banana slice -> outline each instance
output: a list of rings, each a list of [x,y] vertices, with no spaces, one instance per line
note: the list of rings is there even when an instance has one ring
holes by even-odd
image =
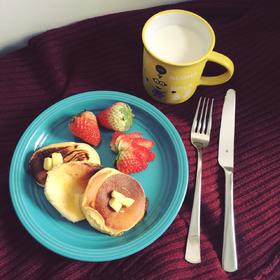
[[[96,164],[100,164],[100,159],[98,154],[94,148],[89,145],[84,143],[68,142],[63,142],[49,145],[39,149],[34,152],[31,157],[29,163],[29,169],[31,174],[36,181],[38,185],[44,187],[47,176],[47,172],[53,168],[53,164],[49,161],[54,159],[52,159],[52,155],[55,155],[55,162],[59,158],[57,157],[60,153],[64,163],[71,162],[71,161],[76,162],[87,162]]]
[[[60,213],[64,217],[70,221],[74,223],[86,219],[81,209],[81,199],[84,193],[89,180],[93,175],[101,169],[101,166],[95,164],[83,162],[76,162],[72,162],[66,163],[59,165],[48,171],[48,175],[45,184],[44,192],[47,199]]]

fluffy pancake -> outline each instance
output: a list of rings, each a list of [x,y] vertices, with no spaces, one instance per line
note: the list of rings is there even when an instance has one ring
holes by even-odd
[[[44,192],[47,199],[65,218],[72,222],[77,222],[86,218],[81,210],[81,198],[84,193],[89,180],[93,175],[101,169],[100,165],[85,162],[73,161],[71,162],[62,164],[48,171],[48,175],[45,184]]]
[[[85,191],[82,203],[82,209],[89,224],[99,231],[106,233],[113,236],[121,235],[123,232],[128,230],[135,226],[138,222],[142,220],[145,214],[147,206],[147,200],[144,191],[139,182],[132,177],[122,173],[112,168],[104,168],[93,176],[89,181]],[[134,203],[129,207],[125,207],[119,212],[114,211],[109,205],[109,201],[111,197],[111,194],[113,190],[120,192],[125,196],[133,199]]]
[[[29,169],[31,174],[40,186],[44,187],[47,176],[47,171],[43,167],[44,159],[47,157],[51,157],[52,153],[56,153],[58,152],[62,154],[64,164],[65,163],[73,161],[87,162],[96,164],[100,164],[100,159],[98,154],[94,148],[89,145],[84,143],[67,142],[58,143],[49,145],[39,149],[34,152],[31,157],[29,163]]]

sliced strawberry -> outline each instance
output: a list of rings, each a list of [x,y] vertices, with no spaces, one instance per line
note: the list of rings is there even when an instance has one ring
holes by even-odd
[[[116,144],[116,140],[120,135],[124,135],[124,133],[122,132],[114,132],[112,136],[112,141],[111,139],[110,146],[112,151],[117,152]]]
[[[115,132],[112,137],[111,145],[111,149],[118,154],[116,161],[116,168],[122,172],[128,174],[138,172],[148,167],[148,162],[155,159],[155,154],[150,150],[154,146],[154,142],[152,140],[143,138],[141,133],[135,132],[124,134],[126,133]]]
[[[121,152],[120,152],[117,158],[116,163],[116,168],[120,171],[126,174],[129,174],[138,172],[144,170],[148,166],[147,162],[146,162],[138,151],[126,150]]]
[[[148,161],[153,161],[156,157],[155,153],[154,152],[150,150],[149,157]]]
[[[129,132],[131,133],[127,133],[126,135],[133,139],[138,138],[143,138],[142,133],[138,132]]]
[[[137,151],[145,161],[151,161],[155,159],[155,154],[149,149],[145,147],[137,145],[138,144],[132,144],[132,149],[133,151]]]
[[[136,144],[147,148],[150,149],[154,146],[154,141],[149,139],[141,138],[136,138],[138,139],[133,139],[133,142],[136,143]]]
[[[100,143],[101,139],[101,136],[96,117],[93,113],[89,111],[85,111],[73,117],[70,122],[68,126],[73,135],[92,145],[96,146]]]
[[[120,152],[128,150],[133,151],[137,151],[142,156],[145,161],[150,161],[154,159],[155,158],[155,154],[149,149],[143,146],[138,145],[135,141],[137,139],[131,139],[128,137],[122,137],[122,138],[119,142],[118,147],[118,151]]]
[[[130,138],[131,139],[138,139],[142,138],[142,134],[139,132],[133,132],[125,134],[126,133],[122,132],[117,131],[113,133],[111,143],[110,141],[110,146],[112,150],[112,151],[117,152],[117,146],[120,140],[125,136]],[[121,136],[123,137],[118,137]]]
[[[139,132],[133,132],[126,134],[124,133],[120,134],[117,138],[116,136],[115,143],[115,147],[114,145],[115,150],[112,150],[116,152],[119,148],[118,145],[119,147],[119,142],[123,139],[138,139],[142,138],[142,134]]]
[[[123,135],[119,136],[116,140],[116,149],[117,151],[121,151],[126,149],[131,148],[131,146],[133,141],[134,140],[128,137],[130,136],[126,135]]]

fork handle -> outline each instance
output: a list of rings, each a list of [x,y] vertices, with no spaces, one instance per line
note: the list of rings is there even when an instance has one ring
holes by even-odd
[[[234,213],[233,202],[233,171],[225,169],[225,205],[224,228],[223,246],[222,261],[222,265],[224,270],[228,272],[232,272],[236,271],[238,267],[237,260],[236,242],[235,237]]]
[[[202,151],[201,149],[197,149],[197,166],[196,179],[194,197],[191,217],[188,236],[187,240],[185,256],[185,260],[191,263],[200,263],[201,261],[200,244],[200,218],[201,196],[201,188],[202,166]]]

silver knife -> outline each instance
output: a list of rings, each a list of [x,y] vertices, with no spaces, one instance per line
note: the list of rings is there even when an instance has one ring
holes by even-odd
[[[238,269],[237,256],[235,234],[234,214],[233,201],[233,182],[234,160],[234,145],[235,123],[235,117],[236,97],[235,90],[229,89],[226,94],[223,107],[221,125],[220,129],[219,142],[218,161],[220,165],[224,170],[225,174],[225,203],[224,226],[223,246],[222,259],[222,266],[225,271],[230,272],[236,271]]]

